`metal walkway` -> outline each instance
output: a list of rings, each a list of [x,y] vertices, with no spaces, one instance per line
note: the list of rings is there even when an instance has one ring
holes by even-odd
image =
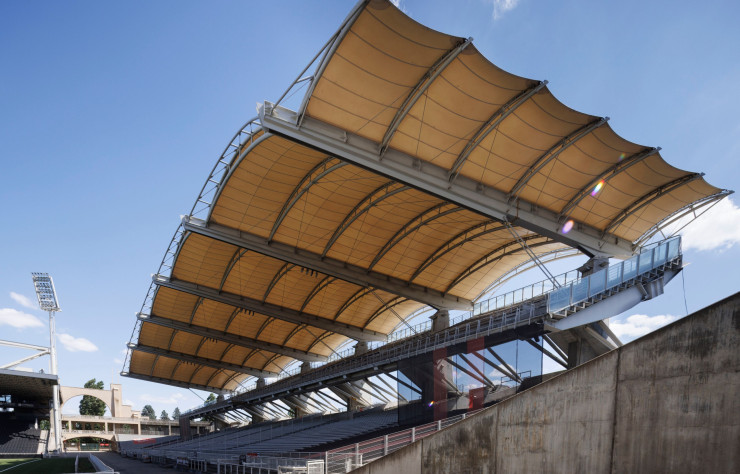
[[[664,284],[680,271],[682,264],[680,238],[676,237],[661,243],[628,260],[611,265],[593,274],[568,281],[558,288],[548,290],[544,282],[527,287],[530,298],[519,301],[512,297],[496,298],[476,304],[475,310],[456,319],[451,327],[435,332],[428,331],[395,341],[363,354],[344,358],[324,365],[233,396],[228,399],[196,408],[182,414],[190,418],[226,412],[252,405],[257,405],[354,381],[396,370],[398,362],[444,348],[448,356],[466,352],[468,341],[484,339],[484,347],[491,347],[517,339],[527,339],[550,333],[585,326],[619,314],[638,302],[661,294]]]

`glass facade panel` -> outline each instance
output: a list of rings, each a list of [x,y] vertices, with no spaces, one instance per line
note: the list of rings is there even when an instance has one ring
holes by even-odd
[[[601,270],[589,276],[590,282],[589,296],[594,296],[601,293],[605,290],[606,282],[606,278],[607,270]]]
[[[570,306],[570,293],[572,287],[569,286],[556,290],[549,294],[548,307],[548,312],[556,312]]]
[[[577,303],[582,301],[588,298],[589,278],[584,278],[578,282],[573,284],[572,289],[573,287],[573,303]]]
[[[623,281],[627,281],[634,278],[637,274],[637,256],[629,259],[623,262],[624,269],[623,276]]]
[[[607,278],[607,289],[610,289],[620,284],[622,280],[621,278],[621,274],[623,266],[621,262],[619,264],[611,265],[607,270],[608,275]]]

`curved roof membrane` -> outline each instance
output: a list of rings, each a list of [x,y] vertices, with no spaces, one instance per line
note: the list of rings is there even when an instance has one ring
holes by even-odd
[[[662,222],[681,216],[688,209],[716,201],[729,193],[707,184],[699,174],[682,171],[667,164],[657,149],[630,143],[616,134],[604,119],[577,112],[560,103],[542,82],[514,76],[492,65],[468,40],[439,33],[420,25],[385,0],[360,2],[326,47],[300,109],[282,126],[276,112],[286,115],[284,109],[265,103],[260,119],[239,132],[217,164],[192,211],[177,232],[139,316],[126,375],[215,391],[233,391],[246,376],[273,377],[293,361],[324,361],[349,339],[364,341],[382,340],[411,314],[427,306],[443,309],[468,309],[492,283],[532,260],[530,254],[547,255],[572,246],[589,254],[624,255],[659,229]],[[427,186],[394,172],[393,160],[408,159],[416,173],[447,184]],[[454,198],[458,186],[469,186],[480,194],[480,207]],[[573,236],[558,231],[566,220],[577,222]],[[374,150],[376,164],[353,158],[367,155]]]

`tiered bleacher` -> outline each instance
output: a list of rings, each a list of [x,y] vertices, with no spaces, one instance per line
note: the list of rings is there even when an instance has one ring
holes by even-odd
[[[154,436],[131,434],[116,434],[116,440],[121,451],[126,450],[131,450],[145,447],[149,448],[162,446],[177,440],[179,439],[179,435],[165,436]]]
[[[153,456],[174,459],[179,456],[189,456],[196,452],[199,459],[213,460],[236,457],[243,455],[293,453],[303,451],[310,451],[316,447],[375,433],[385,429],[397,426],[397,411],[377,407],[362,412],[307,416],[300,419],[273,423],[261,423],[241,428],[231,428],[177,443],[163,443],[157,446],[133,447],[121,445],[122,454],[140,456],[145,453]]]
[[[5,455],[35,455],[43,452],[44,445],[46,444],[46,431],[38,429],[33,427],[33,423],[26,420],[15,420],[7,418],[0,418],[0,454]]]

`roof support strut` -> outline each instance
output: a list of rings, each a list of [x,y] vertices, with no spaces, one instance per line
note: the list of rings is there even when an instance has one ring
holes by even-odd
[[[473,38],[468,38],[458,42],[460,43],[437,60],[437,61],[424,75],[412,90],[399,109],[394,117],[385,133],[380,145],[379,153],[382,157],[400,124],[416,103],[434,81],[443,71],[468,45],[472,43]]]
[[[258,252],[262,254],[311,269],[363,287],[369,286],[402,296],[437,308],[469,310],[473,307],[471,301],[418,285],[414,285],[402,280],[394,279],[386,275],[350,265],[328,257],[322,258],[319,254],[294,247],[275,241],[268,243],[266,239],[241,231],[217,224],[205,222],[191,216],[184,216],[182,225],[185,230]]]
[[[647,193],[636,200],[609,223],[603,232],[610,232],[624,222],[625,219],[636,212],[662,196],[680,187],[688,184],[704,176],[704,173],[691,173],[661,186]]]
[[[336,322],[317,316],[299,312],[291,309],[228,293],[180,280],[173,280],[161,275],[153,275],[153,282],[157,285],[199,296],[221,303],[255,312],[296,324],[307,324],[322,329],[344,335],[357,340],[385,340],[386,336],[376,332],[345,324]]]
[[[449,172],[449,178],[450,182],[454,181],[460,169],[474,149],[494,130],[499,126],[502,121],[517,109],[521,105],[547,85],[548,81],[545,80],[540,82],[536,85],[524,91],[505,104],[491,116],[487,122],[480,127],[480,128],[469,141],[454,163]]]
[[[213,368],[220,369],[224,369],[242,373],[258,377],[265,377],[276,376],[276,373],[241,366],[212,359],[205,358],[184,353],[155,347],[140,344],[128,343],[129,349],[151,354],[168,357],[174,359],[197,365],[202,365]]]
[[[291,357],[299,360],[312,362],[325,361],[329,358],[324,356],[258,340],[201,326],[189,324],[182,322],[154,315],[147,315],[140,312],[137,316],[139,320],[176,330],[185,332],[208,338],[212,338],[220,340],[236,346],[252,349],[262,350]]]
[[[398,182],[420,189],[456,204],[498,220],[516,217],[518,225],[575,248],[582,248],[590,254],[597,255],[627,257],[633,254],[632,243],[613,235],[604,235],[601,229],[581,224],[566,235],[561,233],[558,213],[534,206],[521,199],[511,202],[507,194],[464,175],[459,175],[453,182],[449,182],[449,167],[442,167],[430,162],[420,162],[418,158],[391,148],[386,151],[381,161],[377,155],[378,143],[311,117],[305,117],[301,127],[296,126],[296,112],[265,102],[259,106],[260,119],[264,128],[271,133],[287,137],[297,142],[350,162],[374,172],[391,177]]]
[[[182,382],[174,380],[152,376],[143,375],[124,371],[120,373],[122,376],[146,381],[164,384],[187,389],[194,388],[219,394],[228,394],[229,390],[212,386],[197,384],[190,382]]]
[[[538,159],[520,178],[512,188],[509,193],[510,198],[516,197],[531,178],[541,170],[545,166],[560,155],[564,151],[580,139],[606,123],[610,117],[604,117],[595,120],[588,124],[580,128],[561,140],[553,146]]]

